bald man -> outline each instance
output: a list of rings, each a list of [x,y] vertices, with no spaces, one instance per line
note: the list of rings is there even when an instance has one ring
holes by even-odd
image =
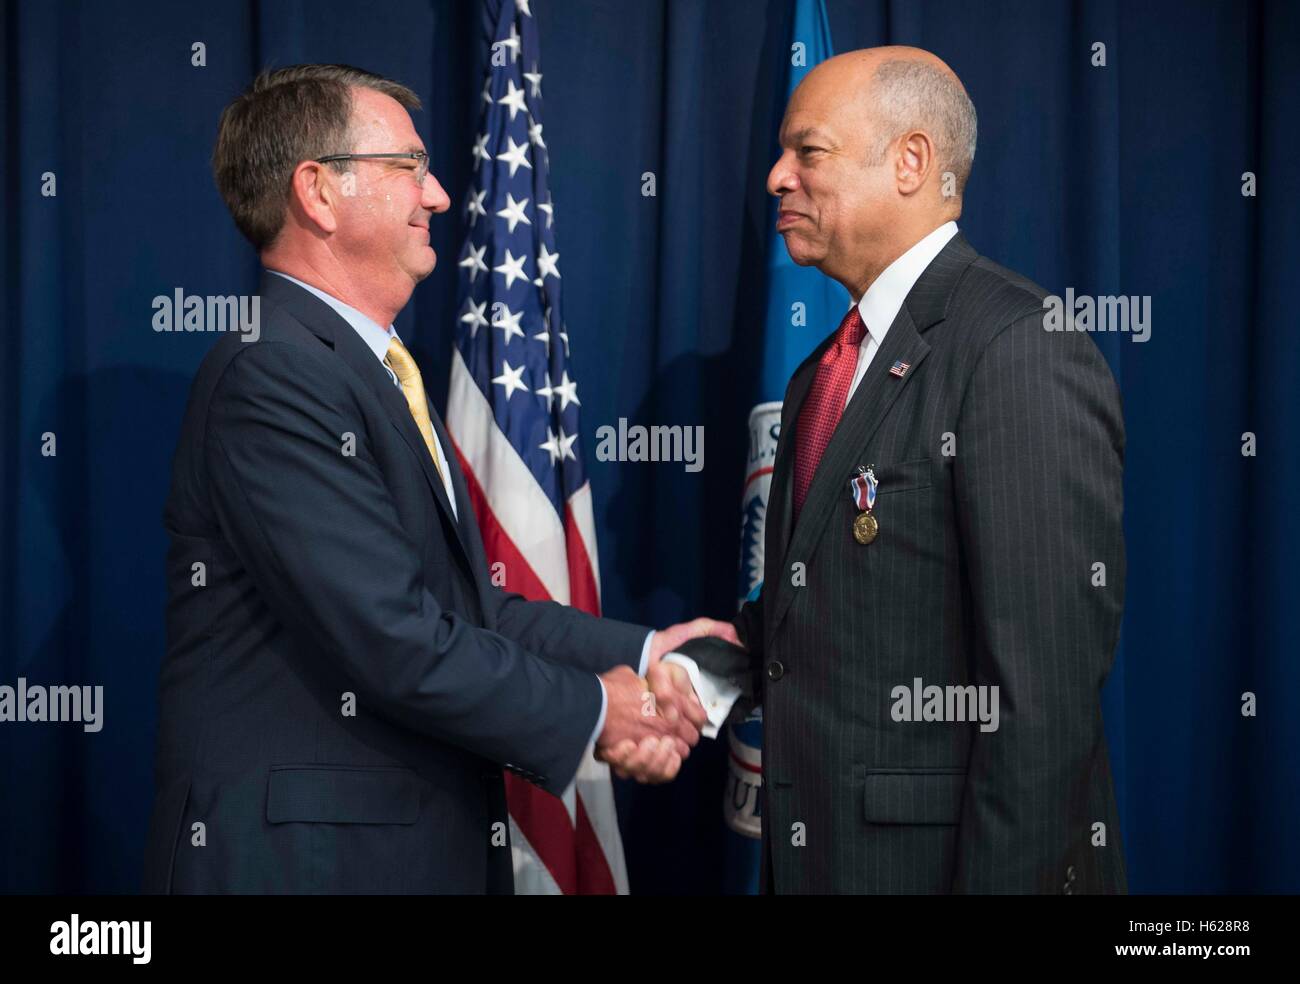
[[[735,619],[749,655],[745,667],[701,659],[707,670],[743,676],[764,710],[763,883],[774,892],[941,893],[1100,893],[1125,891],[1126,875],[1098,698],[1119,633],[1125,574],[1121,518],[1124,433],[1116,384],[1091,337],[1044,330],[1042,288],[980,256],[956,229],[976,144],[976,110],[952,70],[928,51],[889,46],[843,54],[811,70],[791,99],[781,127],[781,152],[766,187],[781,200],[777,227],[792,258],[844,284],[854,304],[793,375],[786,392],[767,519],[764,589]]]

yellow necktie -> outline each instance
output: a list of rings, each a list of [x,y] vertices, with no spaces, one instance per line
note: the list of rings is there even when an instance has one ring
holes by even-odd
[[[431,422],[428,412],[426,396],[419,370],[412,356],[399,340],[393,338],[390,343],[385,360],[396,376],[406,399],[410,411],[420,431],[441,480],[443,475]]]

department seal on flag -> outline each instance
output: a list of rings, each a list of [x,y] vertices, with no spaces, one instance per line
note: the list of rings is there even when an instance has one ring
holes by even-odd
[[[761,838],[761,808],[760,803],[761,771],[762,710],[760,706],[739,722],[733,722],[729,730],[728,770],[724,803],[724,819],[728,827],[738,834],[755,839]]]
[[[756,405],[749,415],[749,446],[744,487],[742,494],[741,553],[737,599],[738,607],[754,596],[763,579],[765,519],[780,427],[781,402],[770,402]]]
[[[763,580],[765,521],[771,482],[781,424],[781,402],[769,402],[754,406],[749,416],[749,448],[742,502],[741,557],[739,568],[738,606],[758,595]],[[761,782],[762,711],[760,706],[742,718],[734,716],[728,727],[728,771],[724,793],[724,820],[730,829],[741,836],[756,840],[761,838],[761,815],[759,793]]]

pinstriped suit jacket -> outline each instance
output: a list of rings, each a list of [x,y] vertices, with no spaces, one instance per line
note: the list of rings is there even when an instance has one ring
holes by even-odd
[[[1118,639],[1126,574],[1121,519],[1124,433],[1117,387],[1094,341],[1084,334],[1044,330],[1041,288],[977,254],[958,233],[916,282],[842,417],[818,468],[796,526],[791,523],[795,422],[831,334],[794,373],[786,392],[766,528],[764,589],[736,618],[737,630],[749,648],[748,674],[764,708],[764,879],[775,892],[937,893],[954,892],[1097,893],[1126,891],[1126,873],[1098,697]],[[919,685],[997,687],[998,728],[985,732],[973,720],[901,720],[898,686],[916,690]],[[879,535],[869,546],[855,542],[849,479],[859,466],[875,466]],[[900,379],[888,370],[898,359],[911,366]]]

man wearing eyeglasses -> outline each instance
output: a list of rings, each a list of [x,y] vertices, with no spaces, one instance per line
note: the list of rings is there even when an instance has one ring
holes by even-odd
[[[428,221],[450,205],[407,113],[419,100],[405,86],[347,66],[302,65],[263,74],[222,114],[213,161],[216,183],[238,226],[262,260],[261,327],[255,341],[229,334],[216,344],[198,371],[181,431],[167,506],[168,650],[161,672],[157,788],[147,845],[145,889],[152,892],[509,892],[513,886],[502,768],[508,767],[557,795],[570,783],[590,742],[624,751],[623,769],[645,782],[672,778],[706,718],[694,696],[675,691],[658,658],[688,639],[708,633],[736,638],[729,625],[700,619],[657,632],[506,593],[492,584],[462,475],[416,364],[391,325],[418,283],[435,268]],[[643,674],[657,693],[657,713],[645,714]]]

